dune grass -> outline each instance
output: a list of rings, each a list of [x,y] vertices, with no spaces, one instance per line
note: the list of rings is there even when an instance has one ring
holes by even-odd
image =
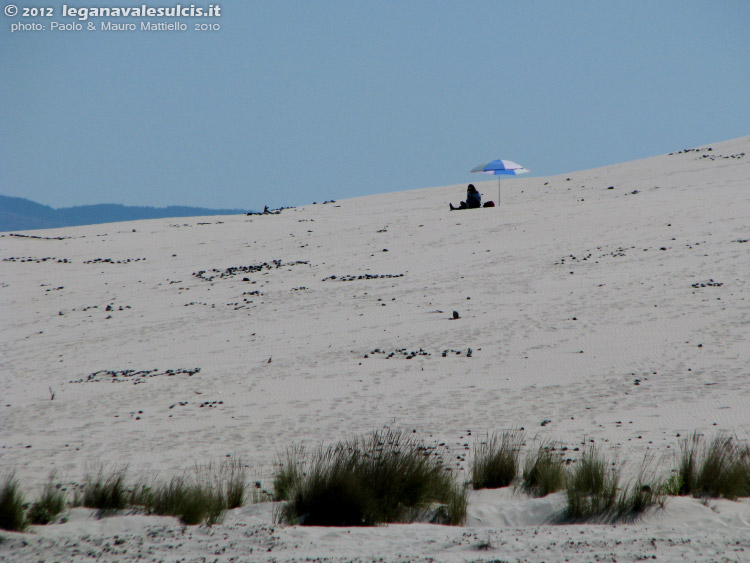
[[[289,451],[275,479],[276,496],[288,499],[278,515],[280,521],[293,524],[332,526],[359,526],[390,522],[409,522],[426,520],[437,523],[458,525],[464,520],[466,512],[466,493],[443,463],[443,451],[437,446],[429,446],[417,439],[398,431],[386,429],[372,433],[369,437],[341,442],[329,447],[321,447],[306,455],[305,449],[297,448]]]
[[[158,484],[149,490],[147,498],[142,501],[144,507],[148,512],[153,514],[175,516],[185,525],[195,525],[205,521],[209,526],[217,523],[226,507],[226,502],[221,493],[211,483],[202,483],[186,477],[174,477],[169,482]]]
[[[634,521],[649,509],[655,506],[661,506],[663,509],[665,495],[660,489],[658,485],[653,483],[647,483],[639,477],[634,483],[623,488],[619,494],[616,503],[614,511],[611,515],[611,520],[628,521]]]
[[[222,464],[219,474],[220,481],[224,495],[226,509],[231,510],[243,506],[245,502],[247,483],[246,472],[241,460],[232,460],[234,461]]]
[[[583,452],[580,458],[571,470],[568,477],[566,491],[567,497],[566,518],[573,521],[584,520],[590,520],[602,517],[610,512],[613,508],[617,499],[617,490],[620,477],[619,469],[612,463],[605,459],[597,447],[590,445]]]
[[[702,435],[696,432],[682,440],[680,446],[681,453],[676,474],[671,483],[671,489],[681,495],[689,495],[700,497],[735,499],[742,496],[750,496],[750,447],[740,444],[731,436],[724,434],[717,435],[708,443]]]
[[[303,448],[294,446],[288,449],[284,458],[280,463],[273,480],[273,494],[274,500],[280,501],[289,500],[291,492],[300,482],[303,477],[303,463],[305,452]]]
[[[519,468],[519,458],[524,436],[522,432],[517,430],[508,430],[499,434],[495,433],[488,435],[486,439],[474,446],[474,454],[471,472],[471,482],[474,489],[491,488],[499,488],[509,486],[517,476]]]
[[[645,456],[638,476],[633,483],[620,487],[621,470],[616,460],[610,460],[604,457],[597,446],[589,445],[583,452],[582,456],[569,472],[566,489],[567,504],[564,518],[569,521],[631,521],[636,519],[651,507],[663,503],[664,494],[662,484],[647,471],[651,460]]]
[[[554,493],[565,488],[566,475],[563,457],[555,453],[550,443],[543,442],[538,447],[536,452],[526,458],[522,473],[521,488],[530,495],[537,497],[543,497],[549,494]]]
[[[140,507],[152,514],[175,516],[185,525],[193,525],[205,522],[209,525],[218,524],[226,510],[242,506],[245,500],[246,484],[246,472],[240,459],[220,463],[218,467],[210,464],[206,466],[196,466],[191,474],[175,477],[166,482],[151,484],[139,483],[133,488],[130,498],[130,505]]]
[[[141,509],[150,514],[176,516],[184,525],[193,525],[205,522],[211,526],[220,520],[225,510],[236,508],[244,504],[246,491],[246,473],[241,460],[223,461],[218,465],[196,466],[192,473],[172,478],[166,482],[151,482],[141,481],[129,487],[126,483],[126,469],[119,469],[106,476],[101,468],[95,476],[87,475],[83,487],[75,493],[72,505],[97,509],[97,517],[109,516],[125,508]]]
[[[110,475],[105,476],[101,467],[95,477],[87,473],[83,490],[82,506],[89,508],[97,509],[97,516],[101,517],[116,513],[128,506],[129,495],[125,483],[126,468],[113,471]]]
[[[23,495],[19,489],[18,481],[13,473],[9,473],[5,478],[0,491],[0,529],[12,531],[23,531],[27,526]]]
[[[635,480],[622,488],[618,496],[614,514],[614,519],[622,521],[633,521],[654,506],[664,507],[666,494],[663,479],[657,476],[655,470],[652,469],[652,457],[647,454],[643,459],[640,470]]]
[[[29,523],[37,525],[44,525],[53,522],[57,517],[65,509],[66,503],[65,493],[61,489],[59,485],[55,485],[51,477],[45,486],[40,496],[31,506],[28,511],[27,516]]]
[[[124,467],[106,475],[102,469],[75,488],[70,506],[84,506],[96,509],[100,518],[128,507],[154,514],[176,516],[185,525],[218,523],[226,510],[240,507],[246,502],[283,501],[275,511],[275,519],[283,523],[330,526],[353,526],[416,521],[460,525],[467,516],[467,490],[444,463],[447,448],[426,444],[410,434],[386,428],[363,438],[353,439],[310,451],[298,447],[289,449],[274,475],[273,495],[265,491],[258,480],[253,491],[247,492],[245,466],[238,460],[224,461],[218,465],[196,466],[193,471],[165,482],[140,482],[127,488]],[[697,432],[681,441],[677,467],[669,479],[660,482],[648,468],[650,459],[645,457],[637,478],[621,487],[621,465],[607,458],[592,444],[585,448],[577,462],[569,468],[548,441],[542,443],[525,460],[520,481],[516,479],[524,434],[514,430],[488,435],[487,440],[476,446],[471,473],[473,488],[508,486],[514,482],[529,495],[542,496],[564,489],[568,500],[560,522],[610,522],[634,520],[655,504],[663,506],[667,495],[692,495],[696,497],[733,499],[750,496],[750,447],[723,433],[708,441]],[[52,523],[66,507],[65,490],[51,478],[35,502],[27,506],[14,474],[9,473],[0,487],[0,529],[22,531],[30,524]]]

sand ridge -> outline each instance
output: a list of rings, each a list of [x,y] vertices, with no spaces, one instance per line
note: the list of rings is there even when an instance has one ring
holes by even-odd
[[[290,445],[329,443],[387,426],[405,429],[452,447],[455,471],[467,471],[473,439],[491,430],[523,426],[529,438],[552,439],[574,448],[590,439],[625,458],[639,459],[646,451],[668,461],[681,433],[728,431],[745,440],[750,432],[748,253],[750,249],[749,136],[646,159],[546,178],[515,178],[503,183],[503,202],[498,208],[450,212],[447,205],[464,197],[465,185],[396,192],[287,209],[276,215],[168,219],[0,234],[0,364],[0,469],[14,469],[25,487],[40,487],[53,469],[60,478],[78,482],[92,462],[127,466],[133,475],[176,475],[193,464],[240,456],[268,486],[278,453]],[[387,560],[531,560],[586,559],[610,551],[623,558],[662,553],[646,540],[646,525],[607,527],[574,527],[549,526],[548,519],[561,498],[539,500],[474,493],[466,530],[420,525],[368,530],[274,529],[265,506],[246,507],[228,515],[225,528],[193,529],[180,554],[208,554],[223,533],[244,548],[282,550],[278,560],[298,560],[311,553],[332,561],[384,553]],[[713,511],[690,499],[676,499],[647,523],[657,545],[678,558],[743,560],[732,545],[747,549],[748,504],[717,501]],[[121,525],[131,550],[147,530],[160,529],[150,547],[155,558],[177,537],[179,525],[130,515],[98,522],[82,517],[34,533],[31,548],[0,543],[0,558],[30,560],[42,553],[70,556],[65,538],[86,534],[94,538],[81,543],[99,554]],[[496,197],[496,182],[476,183],[485,200]],[[496,551],[475,550],[486,535]]]

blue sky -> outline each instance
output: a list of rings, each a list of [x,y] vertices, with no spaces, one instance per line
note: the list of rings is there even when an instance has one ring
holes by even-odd
[[[28,198],[55,207],[99,203],[164,206],[173,204],[220,208],[255,208],[300,205],[316,201],[482,180],[468,171],[480,162],[502,157],[525,165],[537,176],[557,174],[655,155],[750,134],[750,33],[750,2],[745,0],[517,1],[327,0],[217,1],[222,15],[212,18],[90,18],[80,31],[49,31],[50,22],[72,23],[77,19],[61,16],[62,6],[175,6],[169,1],[125,0],[84,3],[15,0],[19,8],[41,5],[54,8],[54,17],[38,18],[0,15],[0,194]],[[86,24],[107,22],[178,21],[188,25],[188,32],[86,31]],[[12,23],[43,23],[45,31],[10,32]],[[220,31],[193,31],[194,23],[219,23]]]

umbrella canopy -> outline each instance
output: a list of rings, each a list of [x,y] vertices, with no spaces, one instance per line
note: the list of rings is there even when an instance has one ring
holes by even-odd
[[[529,170],[514,162],[501,159],[497,159],[477,166],[470,171],[475,172],[498,175],[498,205],[500,202],[500,175],[516,175],[529,172]]]
[[[470,171],[473,172],[479,172],[493,174],[497,175],[501,174],[514,175],[529,172],[529,170],[514,162],[506,160],[498,159],[477,166]]]

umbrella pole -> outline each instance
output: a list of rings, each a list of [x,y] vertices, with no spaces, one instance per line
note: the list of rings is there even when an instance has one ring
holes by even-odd
[[[501,193],[500,188],[500,183],[501,175],[498,175],[498,208],[500,204],[500,197]]]

